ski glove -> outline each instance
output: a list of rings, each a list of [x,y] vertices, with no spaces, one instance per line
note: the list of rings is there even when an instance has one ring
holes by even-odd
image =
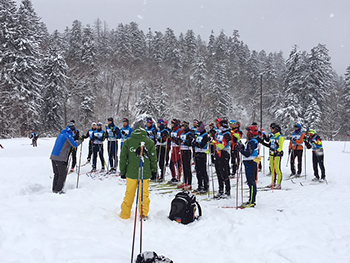
[[[122,174],[121,177],[121,179],[126,179],[126,178],[125,174]]]

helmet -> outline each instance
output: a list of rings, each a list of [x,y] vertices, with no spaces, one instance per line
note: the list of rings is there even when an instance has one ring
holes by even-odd
[[[227,120],[221,120],[220,123],[223,128],[229,128],[229,126]]]
[[[67,124],[67,127],[71,129],[73,131],[75,131],[75,126],[73,122],[71,122]]]
[[[199,121],[198,124],[197,128],[199,132],[203,132],[205,129],[205,124],[201,121]]]
[[[294,129],[295,128],[298,130],[296,131],[300,131],[302,127],[301,124],[298,123],[294,125]]]
[[[123,122],[125,122],[129,123],[129,120],[127,118],[123,118]]]
[[[276,132],[281,132],[281,127],[279,125],[275,125],[275,129],[274,127],[275,131]]]
[[[251,137],[258,136],[259,132],[258,134],[258,130],[257,125],[252,125],[246,128],[247,132],[248,131],[247,135]]]
[[[221,118],[217,118],[215,121],[217,123],[219,123],[223,120]]]
[[[92,122],[92,126],[96,126],[96,122]]]
[[[236,120],[230,120],[229,124],[236,124],[237,123]]]
[[[73,119],[74,120],[70,120],[70,122],[75,124],[75,120]]]
[[[307,133],[311,135],[314,135],[316,132],[312,129],[308,129]]]
[[[276,125],[276,123],[271,123],[270,126],[270,128],[274,129]]]
[[[98,127],[102,127],[103,124],[100,122],[98,122],[97,125]]]
[[[181,124],[181,126],[185,127],[189,127],[189,122],[186,121],[182,121]]]
[[[163,119],[158,119],[158,122],[156,123],[163,124],[164,126],[165,122]]]
[[[168,123],[165,119],[164,121],[164,125],[167,126],[168,124]]]
[[[111,121],[113,122],[113,119],[114,118],[110,117],[106,120]]]
[[[170,122],[176,126],[179,126],[179,122],[180,123],[178,119],[174,119]]]

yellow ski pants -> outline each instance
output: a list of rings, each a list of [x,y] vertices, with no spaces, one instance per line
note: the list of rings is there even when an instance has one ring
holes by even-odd
[[[123,202],[121,205],[121,209],[122,209],[120,216],[122,219],[126,219],[130,218],[131,214],[131,211],[135,196],[137,188],[138,181],[137,179],[133,179],[127,178],[126,188],[125,195]],[[150,201],[149,196],[149,187],[150,179],[146,179],[148,180],[143,180],[143,216],[148,216],[149,210]],[[139,190],[139,200],[138,204],[139,206],[138,208],[140,214],[141,208],[141,181],[140,179]]]

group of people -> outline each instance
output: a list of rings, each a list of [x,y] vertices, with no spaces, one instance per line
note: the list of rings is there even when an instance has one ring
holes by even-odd
[[[216,118],[215,123],[210,123],[207,131],[204,123],[195,119],[191,129],[189,122],[176,119],[171,119],[171,128],[164,119],[154,120],[150,117],[138,122],[131,129],[128,118],[123,118],[123,127],[119,129],[110,116],[105,131],[102,127],[102,123],[92,123],[92,127],[84,136],[80,136],[72,120],[57,138],[51,157],[54,173],[53,192],[57,193],[62,191],[67,172],[68,157],[84,139],[89,138],[89,146],[88,163],[92,159],[92,171],[96,171],[97,155],[100,157],[102,170],[106,169],[103,154],[103,142],[107,138],[110,172],[115,172],[118,164],[118,138],[121,142],[120,161],[120,176],[127,181],[127,187],[121,213],[121,218],[129,218],[136,190],[140,185],[139,170],[141,157],[144,163],[143,184],[143,216],[147,217],[149,209],[149,195],[148,188],[150,180],[165,181],[165,168],[168,162],[171,173],[170,183],[178,184],[179,189],[192,190],[192,166],[194,162],[198,185],[194,191],[204,194],[208,192],[209,186],[209,177],[207,167],[214,164],[216,172],[219,188],[214,198],[220,199],[230,197],[231,191],[230,176],[234,176],[237,172],[242,158],[247,181],[250,191],[249,200],[242,205],[246,207],[255,207],[257,188],[256,182],[261,158],[259,154],[261,144],[270,149],[269,160],[269,166],[272,177],[272,182],[268,187],[275,189],[281,189],[282,176],[281,167],[284,139],[281,133],[281,127],[275,123],[270,124],[270,133],[266,134],[264,130],[259,130],[255,122],[246,129],[246,143],[242,142],[243,133],[240,129],[240,122],[233,120],[229,121],[225,118]],[[314,181],[325,180],[325,173],[322,140],[311,128],[304,133],[300,124],[296,124],[290,140],[289,150],[291,173],[291,177],[301,177],[302,167],[303,145],[308,148],[312,148],[313,154]],[[296,170],[295,165],[296,158],[299,162]],[[318,166],[322,171],[319,177]],[[143,157],[139,156],[143,151]]]

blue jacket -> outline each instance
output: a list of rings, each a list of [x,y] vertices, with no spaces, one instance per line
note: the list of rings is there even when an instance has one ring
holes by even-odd
[[[130,138],[130,136],[133,131],[133,129],[128,125],[126,126],[121,128],[119,133],[118,135],[118,139],[121,139],[122,145],[123,143],[126,139]]]
[[[68,127],[64,128],[66,129],[63,129],[56,139],[50,158],[51,160],[62,161],[67,162],[70,153],[71,147],[78,147],[78,144],[74,141],[73,134],[72,130]],[[79,141],[80,145],[81,141]]]

